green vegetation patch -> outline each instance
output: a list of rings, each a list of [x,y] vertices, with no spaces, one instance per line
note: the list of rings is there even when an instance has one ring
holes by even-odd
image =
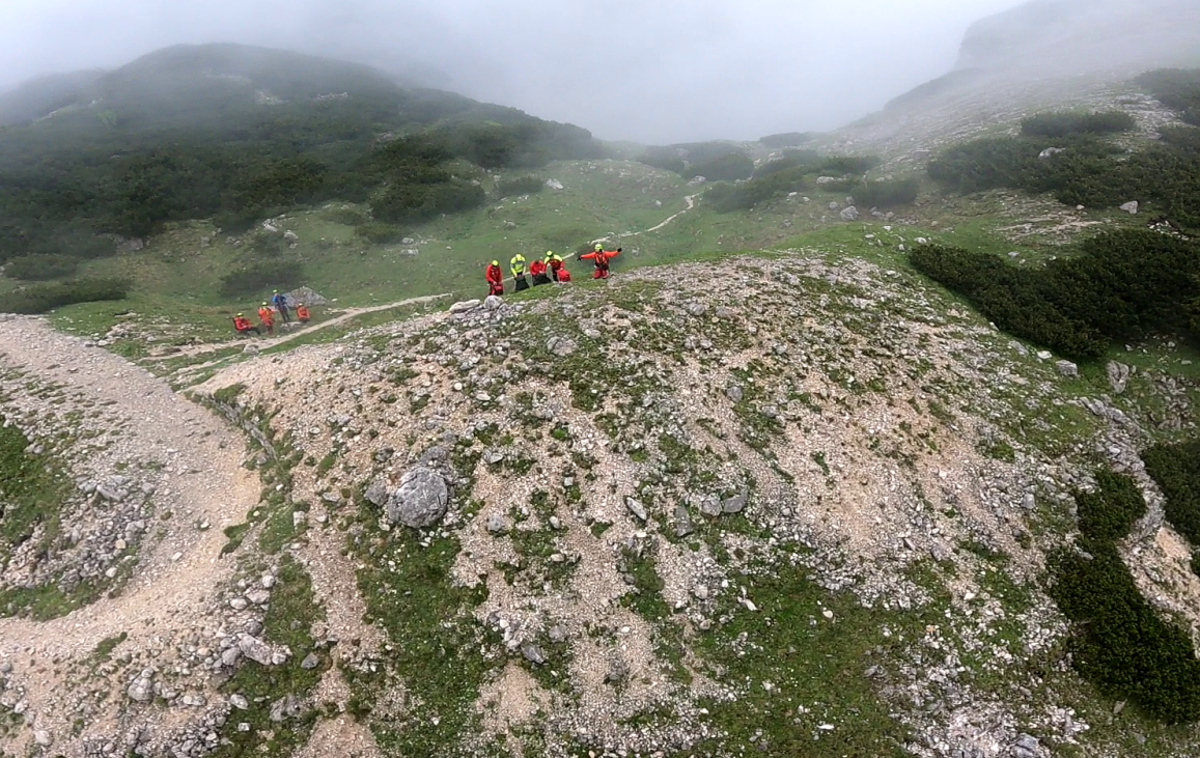
[[[4,275],[10,278],[28,281],[44,281],[68,277],[74,274],[79,265],[79,259],[67,256],[54,254],[31,254],[14,258],[8,262],[4,270]]]
[[[879,611],[861,608],[852,595],[831,595],[816,585],[805,568],[782,559],[738,578],[756,612],[730,602],[729,621],[698,637],[692,648],[705,660],[713,662],[709,675],[736,691],[736,699],[707,701],[711,723],[726,735],[697,745],[696,755],[758,754],[839,758],[843,756],[904,756],[904,727],[890,717],[889,708],[864,672],[900,655],[927,621],[919,611],[884,618]]]
[[[1103,234],[1083,242],[1080,256],[1054,259],[1041,268],[1017,268],[994,255],[932,245],[920,246],[913,251],[909,259],[918,270],[965,297],[1006,332],[1051,348],[1067,356],[1087,359],[1102,356],[1111,342],[1138,339],[1157,332],[1191,335],[1198,324],[1193,312],[1200,290],[1200,244],[1146,230],[1125,230]]]
[[[361,713],[368,714],[380,705],[376,699],[389,676],[401,681],[409,700],[396,716],[392,709],[369,720],[384,753],[399,755],[473,755],[467,747],[467,736],[477,730],[479,716],[474,706],[486,676],[505,662],[503,652],[494,649],[492,657],[484,654],[492,644],[472,615],[472,610],[487,599],[486,586],[471,588],[455,586],[451,571],[460,547],[456,539],[440,538],[423,547],[418,536],[405,531],[386,535],[375,530],[376,516],[364,508],[364,527],[370,534],[348,544],[363,564],[357,573],[358,587],[368,606],[367,620],[383,628],[392,644],[383,671],[372,673],[347,669]]]
[[[18,290],[0,294],[0,312],[23,314],[41,314],[60,307],[77,303],[124,300],[128,293],[129,286],[126,281],[118,279],[90,279],[86,278],[63,282],[54,282],[31,286]]]
[[[1107,698],[1130,701],[1150,718],[1167,723],[1192,722],[1200,718],[1200,668],[1188,630],[1164,618],[1143,598],[1118,550],[1115,540],[1124,536],[1135,521],[1145,512],[1145,502],[1131,478],[1103,471],[1097,475],[1100,488],[1097,493],[1076,495],[1082,535],[1077,550],[1066,548],[1050,561],[1055,581],[1050,593],[1062,612],[1074,623],[1070,645],[1073,666]]]
[[[979,139],[949,148],[928,165],[928,175],[947,189],[964,193],[1000,188],[1017,189],[1032,193],[1051,193],[1063,204],[1111,208],[1132,200],[1158,207],[1174,221],[1190,228],[1200,228],[1200,138],[1178,127],[1168,130],[1167,138],[1153,145],[1131,153],[1104,140],[1101,135],[1132,129],[1134,120],[1125,113],[1113,112],[1096,114],[1046,113],[1024,120],[1022,136]],[[1168,105],[1181,111],[1182,118],[1200,124],[1200,69],[1188,71],[1157,72],[1138,80]]]
[[[1074,134],[1105,134],[1127,132],[1135,128],[1137,122],[1130,114],[1120,111],[1108,111],[1096,113],[1057,112],[1037,114],[1021,121],[1021,130],[1023,135],[1059,138]]]
[[[1165,513],[1167,521],[1195,547],[1200,546],[1200,440],[1191,440],[1183,443],[1155,445],[1143,452],[1142,456],[1148,473],[1162,489],[1166,498]]]
[[[223,730],[221,746],[212,754],[216,758],[239,758],[245,756],[288,756],[305,743],[319,713],[311,703],[304,703],[328,667],[328,659],[319,653],[311,632],[313,624],[325,618],[324,609],[315,603],[310,575],[294,558],[285,554],[281,559],[269,605],[263,619],[264,639],[269,643],[287,646],[292,653],[286,662],[277,666],[266,666],[247,660],[222,688],[226,694],[242,694],[250,704],[246,711],[234,710]],[[303,704],[299,716],[289,718],[281,725],[270,720],[272,708],[290,696]],[[312,652],[317,652],[322,664],[308,671],[301,666],[303,660]],[[238,723],[249,723],[250,729],[246,732],[238,728]]]

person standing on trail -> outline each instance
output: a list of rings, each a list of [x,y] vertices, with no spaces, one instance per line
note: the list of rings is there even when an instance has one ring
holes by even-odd
[[[554,281],[560,281],[560,272],[564,270],[564,262],[562,257],[556,254],[551,251],[547,251],[545,258],[545,262],[549,267],[551,276]]]
[[[298,303],[295,310],[297,320],[302,324],[308,323],[310,319],[310,311],[304,303]]]
[[[233,324],[236,332],[240,335],[247,335],[251,332],[257,335],[262,335],[259,327],[255,326],[245,317],[243,313],[238,313],[233,318]]]
[[[551,280],[547,274],[547,264],[544,260],[535,259],[530,266],[530,271],[534,286],[550,283]]]
[[[274,290],[271,302],[272,306],[278,311],[284,323],[290,323],[290,319],[289,312],[285,295],[281,294],[278,290]]]
[[[580,256],[581,260],[593,260],[595,267],[593,274],[593,279],[609,279],[610,260],[616,257],[622,252],[622,248],[612,251],[604,251],[602,244],[596,244],[594,252]]]
[[[273,335],[274,321],[274,313],[267,302],[263,302],[258,312],[259,317],[262,327],[266,329],[268,335]]]
[[[486,279],[489,285],[489,296],[500,296],[504,294],[503,279],[503,273],[498,261],[493,260],[486,270]]]
[[[514,289],[518,292],[529,288],[529,283],[525,276],[526,272],[526,259],[522,254],[516,253],[510,261],[510,266],[514,280]]]

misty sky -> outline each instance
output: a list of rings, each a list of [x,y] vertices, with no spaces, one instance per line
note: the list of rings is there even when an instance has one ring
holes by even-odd
[[[715,138],[751,139],[773,132],[831,129],[871,112],[906,89],[946,73],[953,66],[962,34],[973,20],[1020,4],[1020,0],[859,0],[853,3],[801,0],[377,0],[0,0],[0,87],[45,72],[120,65],[157,48],[181,42],[232,41],[295,49],[365,62],[395,70],[419,64],[441,75],[438,85],[482,100],[515,106],[540,117],[580,124],[601,138],[660,143]]]

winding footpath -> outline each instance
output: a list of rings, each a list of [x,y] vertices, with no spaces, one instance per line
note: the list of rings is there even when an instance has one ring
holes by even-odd
[[[258,502],[260,487],[257,477],[241,467],[247,450],[241,437],[216,416],[171,390],[163,380],[103,349],[85,346],[81,339],[56,332],[42,318],[0,318],[0,367],[22,371],[24,378],[9,371],[0,372],[0,388],[9,395],[6,406],[45,411],[51,402],[83,409],[102,408],[114,431],[108,450],[83,463],[92,471],[72,470],[74,476],[90,475],[121,462],[152,461],[162,467],[145,475],[155,487],[153,523],[131,577],[117,597],[101,599],[62,618],[44,622],[0,617],[0,666],[11,667],[7,677],[25,692],[27,718],[35,728],[67,736],[73,715],[66,712],[65,695],[73,689],[66,663],[86,661],[100,641],[126,633],[131,649],[159,649],[176,637],[214,625],[214,590],[233,575],[234,561],[218,555],[226,542],[222,527],[244,521],[248,511]],[[54,401],[31,395],[30,381],[59,385],[64,389]]]

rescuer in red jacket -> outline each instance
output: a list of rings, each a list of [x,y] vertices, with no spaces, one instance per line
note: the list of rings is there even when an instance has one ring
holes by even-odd
[[[547,273],[547,263],[536,258],[530,265],[530,272],[532,276],[534,286],[550,283],[551,281]]]
[[[612,251],[604,251],[602,245],[596,244],[594,252],[580,256],[580,260],[592,260],[596,266],[593,273],[593,279],[606,279],[609,277],[610,261],[622,252],[622,248]]]
[[[499,296],[504,294],[503,281],[504,277],[498,261],[493,260],[486,270],[486,279],[489,285],[489,295],[494,295]]]

